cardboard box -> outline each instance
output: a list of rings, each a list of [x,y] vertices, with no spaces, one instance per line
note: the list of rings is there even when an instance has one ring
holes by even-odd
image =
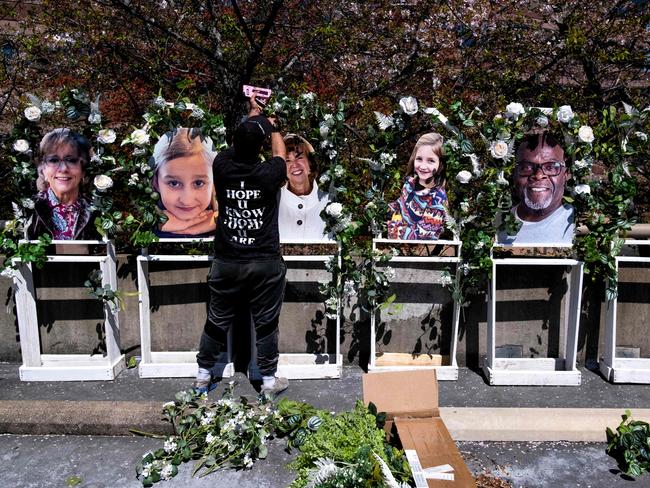
[[[424,470],[432,468],[446,473],[438,476],[444,477],[449,471],[443,466],[448,465],[453,469],[453,480],[441,479],[426,479],[429,488],[475,488],[476,484],[439,414],[438,387],[435,370],[425,370],[371,373],[363,375],[363,396],[365,405],[371,402],[375,404],[379,412],[386,412],[387,418],[386,429],[389,433],[395,425],[402,446],[406,452],[415,476],[418,460]],[[418,486],[423,486],[422,472],[416,478],[420,478]],[[414,451],[417,456],[413,460],[413,453],[408,451]]]

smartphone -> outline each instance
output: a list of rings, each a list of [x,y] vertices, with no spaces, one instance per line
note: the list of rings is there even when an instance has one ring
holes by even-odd
[[[266,105],[267,100],[269,99],[272,93],[271,89],[265,88],[257,87],[249,85],[243,85],[243,91],[244,95],[248,98],[254,94],[257,102],[262,105]]]

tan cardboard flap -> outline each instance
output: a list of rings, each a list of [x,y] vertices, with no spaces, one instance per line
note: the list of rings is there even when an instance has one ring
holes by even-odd
[[[404,419],[396,418],[395,423],[400,440],[404,449],[415,449],[423,468],[426,468],[448,464],[454,468],[454,481],[440,480],[427,480],[429,488],[476,488],[475,482],[447,429],[441,418],[417,419]]]
[[[372,373],[363,375],[363,396],[365,405],[372,401],[376,406],[379,412],[386,412],[388,420],[394,417],[414,417],[418,418],[431,417],[439,417],[438,404],[438,388],[435,370],[422,370]]]

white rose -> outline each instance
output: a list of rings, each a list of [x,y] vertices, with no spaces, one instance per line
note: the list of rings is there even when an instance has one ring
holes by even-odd
[[[88,122],[92,124],[100,124],[101,122],[101,114],[94,112],[93,112],[89,114],[88,118]]]
[[[415,98],[411,96],[402,97],[399,102],[400,107],[402,108],[403,112],[410,116],[416,114],[418,110],[418,104]]]
[[[99,143],[104,144],[110,144],[116,141],[116,132],[111,129],[103,129],[98,132],[98,137],[97,139]]]
[[[466,184],[467,183],[472,179],[472,175],[469,171],[465,170],[461,170],[456,176],[456,180],[462,184]]]
[[[334,202],[329,204],[326,208],[326,213],[332,217],[337,218],[341,216],[343,212],[343,207],[342,203]]]
[[[35,106],[30,106],[26,108],[25,107],[24,113],[25,117],[30,121],[32,122],[36,122],[40,120],[42,112],[41,109]]]
[[[28,198],[25,198],[21,200],[21,206],[28,209],[34,209],[35,205],[35,202],[32,200]]]
[[[522,104],[517,102],[510,102],[506,107],[506,115],[510,118],[518,119],[519,116],[524,114],[525,110]]]
[[[132,132],[131,137],[132,142],[138,146],[142,146],[148,144],[150,139],[149,135],[145,130],[141,129],[137,129]]]
[[[490,146],[490,152],[492,156],[497,159],[504,159],[507,157],[509,150],[509,146],[505,141],[501,140],[497,140],[492,142]]]
[[[14,142],[13,147],[14,151],[15,151],[19,153],[26,153],[30,148],[29,143],[27,140],[23,139],[19,139]]]
[[[109,176],[101,174],[103,175],[98,175],[94,177],[93,183],[96,188],[101,191],[107,190],[113,186],[113,180]]]
[[[594,136],[592,128],[588,126],[581,126],[578,131],[578,137],[580,141],[587,143],[592,143],[594,140]]]
[[[538,117],[537,116],[536,123],[539,127],[544,128],[548,126],[549,122],[547,117],[543,115]]]
[[[574,188],[575,193],[579,195],[586,194],[590,194],[590,186],[587,184],[578,184],[580,185],[576,185],[575,190]]]
[[[319,129],[321,138],[325,139],[328,135],[330,130],[327,124],[323,123],[319,126]]]
[[[568,123],[574,117],[574,113],[569,105],[565,105],[560,107],[559,108],[557,114],[557,120],[562,123]]]

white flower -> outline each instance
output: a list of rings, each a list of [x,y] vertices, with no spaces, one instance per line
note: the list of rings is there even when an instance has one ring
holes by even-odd
[[[166,453],[170,453],[176,450],[178,446],[174,439],[171,437],[164,441],[163,448]]]
[[[131,134],[130,138],[132,142],[138,146],[148,145],[150,138],[148,133],[143,129],[135,129]]]
[[[175,407],[175,403],[174,401],[170,401],[163,404],[163,409],[169,408],[173,408]]]
[[[591,161],[586,159],[581,159],[583,160],[575,160],[574,165],[575,169],[581,170],[583,169],[587,169],[591,167]]]
[[[644,142],[648,141],[648,137],[646,133],[640,131],[636,131],[635,134],[636,137],[640,140]]]
[[[589,126],[584,126],[584,125],[579,128],[578,133],[578,139],[583,142],[588,143],[592,143],[594,140],[594,136],[592,128]]]
[[[496,159],[506,159],[508,155],[509,151],[509,144],[502,140],[495,140],[490,145],[490,152],[492,156]]]
[[[472,172],[476,177],[480,177],[482,174],[482,170],[480,169],[480,165],[479,160],[477,155],[473,153],[471,153],[466,156],[470,159],[472,166]]]
[[[215,436],[210,432],[206,435],[205,443],[210,444],[216,440],[218,438]]]
[[[171,463],[168,463],[163,467],[160,473],[161,479],[166,480],[170,480],[173,476],[173,467]]]
[[[404,113],[411,116],[417,113],[418,109],[418,104],[416,98],[410,96],[400,98],[399,104]]]
[[[326,172],[319,177],[319,184],[325,186],[330,181],[330,177]]]
[[[509,184],[507,180],[505,179],[503,170],[502,170],[498,172],[497,182],[496,180],[497,185],[502,186],[508,186]]]
[[[557,120],[562,123],[567,123],[573,119],[574,115],[573,111],[569,105],[564,105],[560,107],[559,106],[557,113]]]
[[[449,286],[453,284],[453,280],[449,274],[444,272],[441,276],[439,281],[441,286],[445,287]]]
[[[465,184],[469,182],[472,178],[472,173],[466,170],[461,170],[456,176],[456,180],[462,184]]]
[[[590,194],[590,186],[587,184],[580,184],[575,186],[574,190],[576,194],[581,195],[586,194]]]
[[[443,124],[447,124],[448,122],[448,118],[441,113],[437,108],[428,108],[424,109],[425,113],[436,116],[441,123]]]
[[[380,156],[380,160],[382,163],[390,165],[397,157],[396,154],[390,153],[381,153]]]
[[[210,411],[206,411],[201,419],[201,425],[207,425],[211,423],[215,416],[215,413]]]
[[[244,465],[245,468],[248,469],[252,468],[253,464],[253,461],[248,453],[244,457],[243,461]]]
[[[205,113],[202,109],[198,107],[194,107],[191,112],[190,117],[194,118],[199,119],[199,120],[204,118]]]
[[[319,125],[319,130],[321,138],[325,139],[328,136],[330,129],[328,125],[324,123],[321,123],[320,127]]]
[[[386,279],[391,280],[389,279],[394,279],[396,275],[396,271],[392,267],[388,266],[387,265],[384,269],[383,273]]]
[[[326,213],[332,217],[334,218],[338,218],[342,215],[343,211],[343,205],[338,202],[334,202],[329,204],[326,208]]]
[[[331,128],[332,127],[335,125],[335,120],[333,115],[328,113],[329,114],[324,114],[323,118],[323,122],[329,127]]]
[[[88,122],[92,124],[100,124],[101,122],[101,114],[95,112],[91,112],[88,117]]]
[[[34,209],[35,205],[35,202],[29,198],[25,198],[21,200],[21,206],[24,208],[30,209]]]
[[[544,115],[540,115],[542,116],[537,117],[535,122],[539,127],[543,128],[547,127],[549,123],[548,118]]]
[[[110,177],[106,175],[101,174],[94,177],[93,183],[96,188],[101,191],[107,190],[113,186],[113,181]]]
[[[282,105],[278,102],[274,102],[272,106],[273,110],[273,111],[278,112],[282,109]]]
[[[143,466],[142,473],[141,473],[143,478],[146,478],[150,476],[153,467],[151,463],[148,463]]]
[[[55,108],[55,104],[52,103],[48,101],[43,101],[41,105],[41,110],[43,114],[50,114],[54,112]]]
[[[460,203],[461,212],[462,211],[466,213],[469,209],[470,207],[468,202],[464,201]]]
[[[131,186],[136,186],[139,182],[139,175],[136,173],[132,173],[128,181],[128,185]]]
[[[507,116],[516,120],[520,117],[518,116],[525,114],[525,110],[522,104],[517,102],[510,102],[506,107],[506,116]]]
[[[32,122],[36,122],[40,120],[42,112],[41,109],[37,107],[32,105],[33,106],[29,106],[24,110],[24,114],[27,119]]]
[[[345,174],[345,170],[341,165],[337,165],[334,169],[334,175],[339,178],[344,176]]]
[[[380,129],[380,130],[384,131],[394,125],[394,120],[392,116],[388,116],[376,111],[372,113],[374,113],[378,125]]]
[[[104,144],[110,144],[116,141],[116,134],[114,130],[110,129],[103,129],[98,132],[98,136],[97,139],[99,143]]]
[[[14,151],[18,152],[19,153],[24,153],[28,152],[30,148],[29,143],[27,140],[23,139],[19,139],[14,142],[13,147]]]
[[[334,159],[336,157],[337,153],[337,151],[333,149],[327,151],[327,154],[330,159]]]
[[[309,93],[302,94],[301,97],[304,101],[310,102],[314,101],[315,97],[315,94],[312,92],[307,92]]]

